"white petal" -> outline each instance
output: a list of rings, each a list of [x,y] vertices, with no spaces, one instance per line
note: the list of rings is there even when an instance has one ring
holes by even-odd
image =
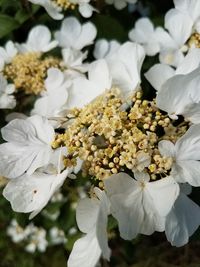
[[[57,45],[57,41],[52,41],[51,43],[51,34],[49,30],[46,26],[42,26],[40,25],[35,27],[30,31],[27,42],[25,45],[25,48],[27,45],[27,49],[28,51],[41,52],[46,52],[56,47]]]
[[[180,49],[176,48],[175,49],[171,49],[161,50],[159,57],[160,62],[163,64],[167,64],[172,66],[177,67],[181,64],[184,58],[183,52]]]
[[[4,127],[1,130],[2,135],[3,139],[9,142],[18,143],[22,143],[20,144],[24,145],[29,143],[31,138],[36,135],[35,127],[30,123],[26,120],[20,119],[14,119]]]
[[[55,36],[58,41],[60,46],[63,47],[73,47],[73,46],[76,42],[76,40],[79,36],[81,32],[81,25],[78,20],[74,17],[69,17],[65,19],[64,19],[62,23],[61,30],[55,33]]]
[[[187,105],[184,110],[183,115],[186,120],[191,122],[195,124],[199,124],[200,122],[200,103],[194,103]]]
[[[37,156],[38,155],[38,151],[27,151],[26,147],[17,145],[9,143],[5,143],[5,144],[0,145],[0,159],[1,157],[0,166],[0,174],[8,178],[15,178],[21,175],[27,170],[29,169],[32,163]]]
[[[174,0],[174,2],[176,9],[177,9],[185,13],[190,15],[193,19],[194,20],[195,20],[200,16],[199,12],[200,8],[200,2],[197,0]]]
[[[175,147],[177,155],[176,155],[178,160],[200,160],[200,125],[198,124],[196,125],[192,125],[188,130],[176,143]]]
[[[168,65],[162,64],[156,64],[148,70],[145,74],[146,79],[147,79],[156,90],[159,91],[161,87],[168,79],[172,77],[175,73],[174,69]]]
[[[175,146],[171,141],[163,140],[159,142],[158,145],[159,152],[160,152],[162,156],[169,157],[174,157],[176,152],[175,147]]]
[[[79,266],[86,267],[94,267],[97,263],[99,259],[101,254],[101,250],[99,246],[98,241],[95,235],[95,232],[90,232],[90,233],[81,238],[76,241],[74,245],[71,253],[68,260],[68,267],[81,267]]]
[[[93,54],[96,59],[107,58],[111,56],[112,56],[113,53],[117,53],[116,52],[119,48],[120,47],[120,43],[118,41],[114,40],[108,41],[105,39],[100,39],[96,41],[94,50]]]
[[[113,79],[113,83],[118,86],[123,90],[125,94],[132,92],[137,89],[136,88],[138,84],[139,86],[140,80],[140,72],[141,68],[145,55],[145,53],[143,47],[137,44],[129,42],[126,42],[126,43],[122,45],[116,53],[117,54],[113,54],[112,58],[109,58],[108,62],[111,73],[111,75]]]
[[[30,217],[32,218],[40,212],[42,208],[46,205],[53,194],[63,183],[67,175],[66,171],[59,175],[50,175],[42,173],[37,172],[30,176],[26,174],[16,179],[10,181],[5,188],[3,192],[4,197],[10,202],[14,211],[19,212],[29,213],[30,211],[35,213]]]
[[[77,41],[76,47],[75,48],[80,50],[84,48],[86,46],[92,44],[97,34],[97,30],[94,24],[90,22],[86,22],[88,23],[83,24],[82,28],[81,33]]]
[[[188,243],[189,239],[190,236],[196,231],[200,224],[200,209],[198,205],[191,200],[185,195],[184,194],[180,194],[180,195],[176,201],[174,206],[172,210],[168,215],[166,219],[166,228],[165,230],[167,239],[173,245],[179,247],[184,245]]]
[[[155,230],[160,231],[164,231],[164,221],[162,217],[160,217],[157,211],[154,206],[154,203],[151,196],[148,191],[148,188],[143,188],[140,181],[136,181],[132,178],[126,174],[120,173],[116,175],[113,175],[104,181],[106,191],[107,191],[111,204],[111,212],[113,216],[117,219],[119,225],[119,229],[121,237],[128,240],[132,239],[137,236],[138,233],[148,234],[148,235],[152,234]]]
[[[34,4],[37,4],[43,6],[46,10],[49,15],[54,19],[56,20],[60,20],[63,19],[63,15],[59,13],[60,9],[58,8],[56,8],[56,6],[52,4],[52,2],[48,0],[28,0]]]
[[[136,187],[136,182],[134,179],[130,179],[130,177],[128,174],[124,173],[119,173],[111,176],[107,179],[104,180],[105,188],[108,195],[110,197],[115,194],[119,194],[125,192],[127,192],[128,194],[129,191],[132,192],[132,189],[135,185]]]
[[[106,62],[106,61],[102,59],[100,60],[94,61],[90,66],[89,70],[88,75],[89,80],[95,83],[100,87],[104,89],[104,90],[112,88],[111,87],[111,78],[107,63]]]
[[[47,164],[50,158],[52,152],[51,143],[54,138],[54,131],[53,127],[49,124],[47,120],[42,118],[38,116],[33,116],[25,120],[21,119],[17,119],[10,122],[7,126],[2,129],[2,135],[4,139],[8,141],[8,143],[2,144],[1,147],[0,154],[2,159],[0,162],[0,173],[5,176],[9,178],[15,178],[21,175],[26,171],[31,174],[38,168],[43,166]]]
[[[144,45],[144,48],[147,55],[152,56],[156,55],[160,50],[160,44],[159,46],[158,42],[154,41],[151,42],[150,40],[150,42]]]
[[[87,18],[91,17],[94,10],[96,10],[89,4],[85,3],[81,4],[80,2],[79,7],[79,11],[82,16],[86,18]]]
[[[108,220],[108,215],[110,212],[110,204],[108,199],[104,191],[102,191],[97,188],[95,189],[100,191],[99,192],[98,196],[100,199],[100,205],[97,219],[96,230],[97,237],[100,247],[101,248],[103,257],[109,261],[111,252],[109,247],[108,246],[107,226]],[[96,194],[98,193],[95,190]],[[100,197],[99,195],[100,193]]]
[[[187,182],[191,185],[196,187],[199,186],[200,186],[200,163],[199,161],[191,160],[184,160],[180,161],[178,159],[176,163],[172,168],[172,174],[177,181],[178,182],[184,183]]]
[[[69,90],[69,96],[67,104],[67,108],[75,108],[73,107],[81,108],[85,106],[85,105],[89,103],[93,100],[99,95],[103,93],[105,90],[105,88],[101,88],[99,85],[92,82],[91,82],[85,78],[80,78],[82,77],[75,79],[72,86]]]
[[[187,40],[190,36],[192,32],[192,29],[193,23],[189,16],[186,15],[188,14],[183,14],[183,13],[175,9],[172,9],[168,11],[165,17],[165,28],[169,30],[170,33],[174,39],[176,41],[178,46],[181,47]]]
[[[170,211],[173,205],[179,194],[179,192],[180,190],[178,185],[172,177],[167,177],[158,181],[152,182],[147,184],[147,189],[153,200],[155,206],[158,212],[161,216],[166,216]]]
[[[96,226],[97,218],[99,210],[99,206],[100,204],[98,200],[97,199],[93,199],[85,198],[86,199],[81,199],[78,204],[76,211],[76,219],[79,229],[84,233],[88,233]]]
[[[199,67],[200,63],[200,49],[195,48],[190,50],[189,51],[181,63],[176,70],[176,74],[185,74],[189,73],[193,71],[197,68]]]
[[[99,59],[104,58],[109,48],[109,44],[107,40],[105,39],[101,39],[96,41],[94,50],[93,54],[96,59]]]
[[[162,50],[172,50],[177,48],[177,43],[176,45],[175,41],[170,34],[161,27],[157,27],[155,31],[155,37],[159,42],[159,43],[161,46]]]
[[[129,32],[129,36],[130,40],[140,43],[148,43],[149,41],[149,36],[150,38],[154,31],[154,29],[153,25],[149,18],[141,18],[137,20],[135,24],[135,28],[133,29]]]
[[[157,106],[161,109],[167,112],[171,115],[175,114],[178,115],[183,114],[186,106],[192,103],[197,103],[200,99],[200,90],[198,90],[200,83],[200,77],[199,73],[200,69],[199,68],[186,75],[176,75],[168,80],[168,81],[164,83],[164,84],[158,93],[156,100],[157,102]]]
[[[58,41],[60,46],[64,48],[68,48],[70,47],[79,50],[88,45],[93,43],[93,41],[96,36],[97,32],[96,28],[93,23],[89,22],[86,23],[82,25],[79,22],[75,17],[67,17],[63,22],[61,28],[61,30],[55,33],[55,36]]]

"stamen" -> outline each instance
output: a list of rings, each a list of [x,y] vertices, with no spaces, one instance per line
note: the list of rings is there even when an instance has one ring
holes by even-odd
[[[43,58],[41,53],[27,53],[23,54],[19,54],[14,57],[11,63],[5,66],[4,70],[4,74],[7,79],[12,81],[15,85],[16,90],[21,90],[28,94],[33,94],[38,95],[41,91],[45,90],[44,85],[44,81],[47,75],[47,71],[50,67],[54,67],[61,68],[60,60],[51,56]]]
[[[75,9],[76,4],[70,2],[72,1],[68,0],[52,0],[53,3],[57,6],[63,9],[64,10],[70,9],[73,10]]]
[[[200,48],[200,34],[198,33],[194,33],[190,38],[188,42],[188,46],[191,48]]]

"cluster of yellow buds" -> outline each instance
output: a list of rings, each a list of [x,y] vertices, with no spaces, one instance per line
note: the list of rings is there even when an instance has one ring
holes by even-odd
[[[47,76],[47,70],[51,67],[61,68],[61,63],[59,59],[51,56],[43,57],[42,53],[35,53],[30,53],[18,54],[13,58],[11,63],[6,65],[3,71],[6,78],[14,84],[17,91],[23,91],[27,94],[33,94],[38,95],[41,91],[45,90],[44,85],[44,81]]]
[[[159,179],[170,171],[173,162],[173,158],[165,158],[160,155],[158,148],[158,141],[165,139],[173,141],[174,135],[170,138],[169,131],[166,135],[165,130],[173,127],[172,122],[168,116],[160,111],[156,106],[155,101],[143,100],[141,90],[125,102],[118,88],[113,88],[97,98],[91,103],[79,110],[73,110],[69,116],[74,118],[66,130],[64,134],[57,134],[52,146],[56,148],[60,146],[66,146],[69,154],[64,160],[65,167],[70,167],[76,162],[71,160],[79,157],[84,161],[82,171],[84,176],[89,175],[100,180],[122,171],[140,171],[144,171],[149,173],[152,180]],[[184,134],[187,128],[181,128],[181,133]]]

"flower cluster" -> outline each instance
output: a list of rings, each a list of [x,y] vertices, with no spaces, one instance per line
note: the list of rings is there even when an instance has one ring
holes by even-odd
[[[48,246],[56,245],[60,244],[68,242],[67,241],[65,237],[64,232],[56,227],[51,228],[49,232],[49,237],[47,240],[47,234],[45,229],[37,227],[32,223],[27,225],[25,228],[21,227],[15,219],[13,219],[7,229],[7,233],[11,238],[14,243],[22,243],[24,244],[24,248],[27,252],[32,253],[33,253],[37,250],[42,253],[45,252]]]
[[[178,247],[187,244],[190,237],[200,225],[200,207],[188,197],[194,187],[200,187],[200,93],[200,2],[196,0],[174,0],[175,7],[166,13],[164,27],[154,27],[149,18],[142,18],[137,21],[134,28],[129,33],[130,40],[121,44],[117,41],[102,39],[96,41],[92,55],[91,50],[98,31],[92,22],[82,24],[74,17],[67,17],[62,21],[61,28],[52,35],[47,26],[39,25],[30,30],[26,43],[21,44],[8,41],[5,46],[0,48],[0,108],[12,109],[20,104],[20,96],[34,96],[34,104],[28,115],[14,113],[8,117],[8,124],[1,129],[2,136],[5,141],[0,147],[0,175],[6,178],[6,185],[2,194],[11,204],[13,210],[17,212],[30,213],[30,218],[36,217],[61,187],[70,180],[79,181],[90,189],[87,194],[83,193],[76,207],[76,219],[78,227],[84,235],[75,242],[68,260],[68,267],[95,267],[101,256],[109,262],[111,255],[109,240],[108,220],[113,217],[117,222],[120,235],[124,240],[132,240],[140,234],[151,235],[156,231],[165,232],[167,240],[173,245]],[[89,18],[96,9],[93,5],[93,1],[55,0],[30,0],[31,3],[42,5],[53,19],[63,19],[63,12],[78,7],[81,14]],[[25,240],[31,233],[38,242],[32,240],[26,248],[28,251],[45,250],[48,243],[45,238],[46,232],[39,232],[33,225],[23,230],[14,221],[8,231],[14,240]],[[160,61],[144,73],[143,60],[158,53]],[[114,4],[117,9],[122,9],[129,3],[135,3],[135,0],[119,1],[107,1],[106,3]],[[53,228],[54,243],[60,242],[59,230]],[[147,94],[146,84],[143,80],[143,74],[151,86],[152,93]]]

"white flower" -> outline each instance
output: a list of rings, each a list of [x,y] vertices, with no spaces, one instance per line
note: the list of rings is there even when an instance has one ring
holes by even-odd
[[[45,26],[41,25],[38,25],[31,29],[31,30],[28,35],[28,39],[27,39],[26,43],[17,45],[20,52],[24,53],[25,52],[47,52],[51,50],[57,46],[58,42],[55,40],[51,41],[51,33],[49,29]]]
[[[80,23],[75,17],[69,17],[65,19],[64,19],[62,23],[60,31],[55,32],[55,37],[62,48],[72,48],[78,50],[80,50],[89,45],[92,44],[96,36],[97,32],[96,28],[94,24],[90,22],[88,22],[82,25]]]
[[[88,18],[92,16],[93,11],[97,11],[93,6],[88,3],[92,0],[70,0],[72,4],[78,4],[79,7],[78,8],[80,13],[83,17]]]
[[[10,224],[7,229],[7,235],[11,237],[11,238],[14,243],[18,243],[24,240],[26,237],[27,236],[26,233],[23,228],[19,226],[18,222],[14,219],[13,218]]]
[[[2,71],[4,67],[4,65],[9,63],[13,60],[12,59],[17,53],[18,52],[17,49],[12,41],[8,41],[5,46],[5,48],[1,47],[0,48],[0,71]]]
[[[64,15],[59,12],[61,12],[61,8],[60,8],[53,3],[53,1],[49,0],[27,0],[34,4],[40,5],[44,7],[49,15],[54,19],[56,20],[60,20],[63,19]]]
[[[82,51],[71,48],[64,48],[66,49],[62,49],[63,65],[68,69],[64,72],[68,73],[69,72],[74,72],[78,74],[79,74],[82,72],[86,72],[88,69],[88,64],[83,62],[87,57],[87,51],[83,52]]]
[[[58,69],[54,68],[50,68],[47,73],[47,77],[45,81],[45,87],[46,91],[42,92],[42,96],[38,99],[36,100],[32,114],[36,114],[49,118],[55,116],[61,111],[62,107],[67,101],[68,97],[68,93],[67,90],[70,85],[71,85],[71,81],[67,80],[66,79],[64,73],[63,73]]]
[[[156,54],[160,51],[160,46],[157,37],[156,33],[157,29],[154,29],[154,27],[152,23],[149,18],[141,18],[136,21],[135,26],[129,33],[129,38],[130,40],[141,44],[144,48],[147,55],[152,56]]]
[[[145,52],[142,46],[138,44],[129,42],[127,42],[122,45],[121,45],[119,49],[108,58],[105,60],[107,60],[112,79],[112,84],[117,86],[121,89],[125,96],[126,95],[132,93],[136,90],[140,83],[141,82],[140,77],[140,72],[145,56]]]
[[[10,178],[14,178],[18,177],[22,175],[26,172],[30,175],[38,168],[44,166],[48,164],[51,156],[52,151],[51,144],[54,139],[54,130],[52,126],[48,123],[47,119],[37,116],[33,116],[25,120],[21,119],[17,119],[13,120],[7,125],[2,129],[2,137],[8,142],[0,145],[0,171],[1,175]]]
[[[191,36],[193,23],[190,17],[176,9],[172,9],[167,12],[167,13],[165,17],[165,28],[169,31],[167,32],[165,31],[161,28],[158,29],[156,34],[158,39],[160,43],[161,48],[160,59],[161,63],[169,64],[170,65],[175,66],[179,65],[181,61],[182,61],[184,56],[183,57],[184,46],[189,37]]]
[[[95,44],[95,46],[93,54],[96,59],[107,58],[117,51],[119,49],[120,45],[120,43],[118,41],[114,40],[108,41],[105,39],[99,39]]]
[[[164,83],[170,78],[178,74],[187,74],[191,72],[197,68],[200,64],[200,49],[195,48],[191,50],[190,50],[184,58],[180,64],[179,63],[176,69],[166,64],[156,64],[148,70],[149,71],[144,74],[147,79],[156,90],[159,91]]]
[[[12,109],[16,106],[16,102],[15,97],[11,94],[15,92],[15,88],[14,84],[8,84],[6,79],[4,78],[2,74],[0,74],[0,109]]]
[[[199,105],[200,97],[200,92],[199,88],[200,84],[200,68],[198,68],[191,73],[184,75],[177,75],[167,80],[163,85],[159,91],[156,98],[156,102],[158,107],[162,110],[166,111],[172,119],[177,119],[178,114],[184,116],[185,119],[194,123],[200,123],[200,103]]]
[[[50,230],[50,239],[51,239],[50,241],[52,245],[63,244],[67,242],[67,238],[66,240],[64,231],[56,227],[52,227]]]
[[[3,195],[11,204],[13,210],[17,212],[30,213],[31,211],[30,219],[37,215],[47,204],[50,199],[57,190],[61,187],[69,172],[69,170],[66,170],[61,173],[55,174],[49,174],[37,171],[31,175],[25,174],[15,179],[10,180],[6,187],[5,187],[3,191]]]
[[[200,129],[200,125],[192,125],[184,135],[174,144],[172,142],[164,140],[159,142],[159,150],[162,156],[169,157],[173,157],[173,162],[171,174],[177,181],[183,183],[187,182],[193,186],[200,186]]]
[[[128,3],[129,4],[134,4],[138,1],[136,0],[106,0],[104,1],[108,4],[113,4],[116,9],[120,10],[126,7]]]
[[[140,233],[148,235],[152,234],[155,231],[164,231],[165,225],[165,217],[170,211],[179,193],[179,187],[172,177],[167,177],[155,182],[149,182],[149,175],[144,173],[135,173],[136,180],[132,178],[127,174],[123,173],[118,173],[120,174],[113,175],[104,181],[106,191],[111,203],[111,213],[118,220],[120,234],[122,238],[129,240],[135,238]]]
[[[97,198],[87,198],[80,200],[76,212],[76,218],[79,229],[86,235],[76,241],[73,248],[68,261],[68,267],[95,267],[101,255],[102,254],[105,259],[109,260],[110,256],[110,250],[107,243],[107,218],[110,212],[109,202],[105,193],[105,192],[97,188],[94,189]]]
[[[167,215],[166,219],[165,230],[166,236],[169,242],[174,246],[180,247],[188,243],[190,235],[191,237],[195,231],[196,231],[200,224],[200,207],[188,197],[187,196],[185,192],[180,192],[179,196],[175,202],[173,207],[169,214]]]
[[[31,230],[33,230],[32,231],[29,236],[29,238],[30,240],[28,245],[26,245],[25,250],[30,253],[34,253],[36,250],[37,249],[41,252],[45,252],[48,245],[48,242],[46,238],[46,230],[42,228],[39,228],[35,226],[33,226]]]
[[[50,0],[28,0],[34,4],[37,4],[43,6],[51,17],[56,20],[60,20],[63,19],[64,16],[65,15],[61,14],[62,8],[57,5],[56,4],[56,3]],[[69,3],[73,5],[78,5],[78,8],[80,13],[83,17],[88,18],[92,16],[93,11],[96,11],[96,9],[94,8],[89,4],[90,0],[69,0]]]

